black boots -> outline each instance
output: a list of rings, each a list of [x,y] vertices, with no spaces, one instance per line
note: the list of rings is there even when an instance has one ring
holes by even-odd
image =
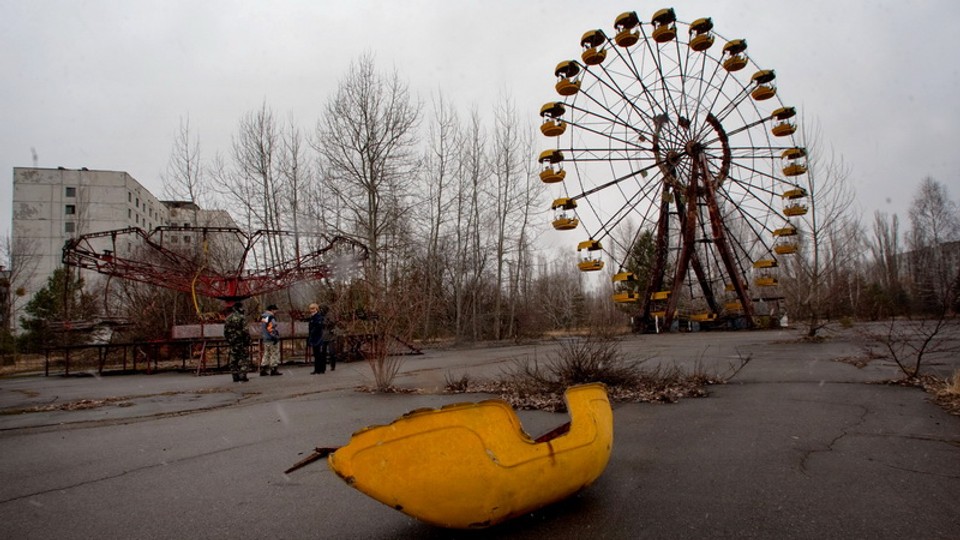
[[[275,367],[273,368],[272,368],[269,374],[271,376],[277,376],[284,375],[277,370],[279,369]]]
[[[240,374],[234,373],[232,374],[233,382],[249,382],[249,380],[246,373],[244,372],[242,373],[238,373]]]

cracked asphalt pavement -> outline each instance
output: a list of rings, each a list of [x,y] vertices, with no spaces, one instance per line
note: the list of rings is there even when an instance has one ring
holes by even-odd
[[[823,343],[802,343],[796,330],[633,336],[622,343],[626,356],[721,373],[751,359],[728,383],[709,387],[709,397],[668,404],[621,404],[614,406],[615,441],[610,464],[598,481],[570,499],[485,531],[451,531],[424,525],[349,488],[320,461],[286,476],[282,472],[315,447],[345,445],[351,433],[366,425],[386,423],[412,409],[485,399],[486,395],[446,395],[439,392],[448,378],[497,376],[521,359],[547,359],[555,347],[551,343],[458,350],[434,350],[404,358],[397,386],[424,389],[418,394],[368,394],[355,389],[372,381],[369,368],[363,363],[340,364],[335,372],[313,377],[307,365],[286,366],[282,377],[251,377],[249,384],[232,383],[228,374],[198,377],[187,373],[92,377],[17,376],[0,380],[0,538],[586,538],[960,538],[960,419],[939,409],[921,389],[870,383],[898,378],[895,364],[877,360],[861,369],[834,359],[859,354],[852,335],[835,335]],[[566,415],[522,410],[519,414],[527,432],[535,435],[567,420]],[[944,376],[960,368],[960,358],[930,358],[932,368]]]

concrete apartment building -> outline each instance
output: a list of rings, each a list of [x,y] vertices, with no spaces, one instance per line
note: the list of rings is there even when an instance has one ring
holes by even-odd
[[[81,169],[13,168],[12,258],[21,258],[28,276],[22,285],[27,293],[18,303],[27,302],[46,282],[49,277],[62,263],[62,249],[66,240],[83,234],[135,227],[148,231],[162,225],[234,227],[235,223],[225,211],[204,211],[192,203],[177,201],[162,201],[126,172]],[[184,232],[182,240],[185,244],[190,242],[189,234]],[[134,246],[116,246],[120,251]]]

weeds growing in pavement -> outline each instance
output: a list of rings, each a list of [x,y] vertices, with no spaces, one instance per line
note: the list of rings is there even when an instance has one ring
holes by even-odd
[[[674,402],[684,397],[701,397],[707,394],[705,387],[712,384],[721,384],[737,373],[751,358],[741,356],[739,364],[730,366],[729,375],[711,374],[703,367],[702,356],[690,372],[678,366],[666,367],[662,365],[647,367],[642,365],[650,359],[628,360],[621,351],[619,341],[609,336],[590,335],[582,338],[565,339],[559,343],[559,349],[543,361],[536,357],[518,359],[495,380],[472,380],[465,376],[447,378],[446,391],[451,392],[479,392],[496,394],[517,409],[536,409],[557,412],[565,411],[563,392],[570,386],[598,381],[606,385],[611,400],[615,402]]]

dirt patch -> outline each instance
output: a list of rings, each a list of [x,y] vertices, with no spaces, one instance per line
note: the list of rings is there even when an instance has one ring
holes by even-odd
[[[420,394],[424,393],[424,389],[414,388],[406,388],[393,386],[389,386],[385,388],[379,389],[373,386],[360,386],[356,388],[356,391],[364,393],[375,393],[398,394]]]
[[[833,359],[837,362],[848,364],[860,369],[862,369],[870,364],[875,358],[867,355],[858,355],[854,356],[846,356]]]
[[[134,396],[112,397],[97,399],[83,399],[60,403],[51,403],[29,407],[19,407],[0,410],[0,415],[16,415],[28,413],[35,413],[59,411],[75,411],[95,409],[108,406],[129,407],[134,405],[134,400],[162,396],[166,397],[187,394],[209,394],[231,392],[224,388],[210,388],[187,392],[171,392]]]

